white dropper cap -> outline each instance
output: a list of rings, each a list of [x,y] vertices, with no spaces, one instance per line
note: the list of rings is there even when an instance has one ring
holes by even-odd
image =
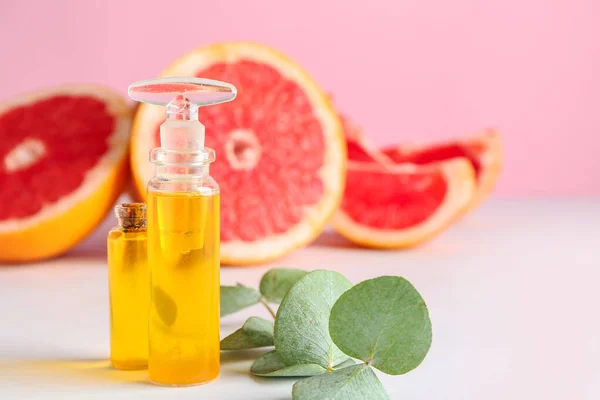
[[[166,120],[160,127],[160,134],[161,148],[168,150],[200,150],[204,148],[205,128],[198,120],[198,108],[202,106],[213,105],[231,101],[237,96],[237,89],[229,83],[208,79],[184,77],[167,77],[140,81],[129,85],[128,93],[131,98],[137,101],[166,106]]]

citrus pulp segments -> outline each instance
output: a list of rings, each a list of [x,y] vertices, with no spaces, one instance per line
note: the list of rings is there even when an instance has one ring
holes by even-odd
[[[351,217],[343,205],[331,221],[335,230],[343,236],[355,243],[374,248],[406,248],[415,246],[431,238],[449,226],[469,205],[475,191],[475,180],[474,171],[469,161],[461,157],[431,165],[419,166],[411,164],[391,165],[382,166],[372,163],[348,162],[348,183],[345,200],[360,202],[364,221],[357,221]],[[406,186],[400,184],[404,180],[410,180],[411,176],[421,175],[421,182],[427,182],[427,175],[441,176],[445,184],[445,192],[432,213],[413,225],[399,227],[398,229],[377,227],[375,222],[369,226],[369,216],[374,216],[373,221],[391,220],[393,216],[388,213],[395,212],[385,204],[369,204],[369,193],[353,193],[351,174],[360,174],[354,177],[362,180],[377,179],[375,190],[392,195],[394,190],[406,190]],[[428,201],[428,193],[420,191],[420,185],[415,185],[413,194],[417,198],[422,198],[423,204]],[[387,173],[393,178],[391,184],[386,184],[385,179]],[[399,207],[402,214],[402,205],[394,202],[389,207]],[[378,179],[374,174],[382,174]]]
[[[106,87],[97,85],[70,85],[39,91],[21,96],[0,105],[0,115],[15,107],[24,106],[57,96],[63,96],[93,98],[105,104],[107,112],[115,118],[115,126],[108,143],[108,151],[101,156],[98,161],[85,175],[82,183],[78,188],[54,202],[44,205],[42,209],[34,215],[0,221],[0,261],[9,262],[34,261],[58,255],[70,249],[88,235],[103,219],[121,193],[128,176],[127,154],[131,121],[131,111],[121,96]],[[79,115],[84,121],[86,116]]]
[[[499,133],[490,129],[462,140],[426,145],[401,145],[385,149],[383,153],[394,161],[399,163],[412,162],[419,164],[425,164],[447,160],[454,157],[466,157],[471,161],[476,171],[477,185],[476,192],[468,208],[472,210],[481,204],[488,196],[496,185],[502,167],[503,157],[502,145]]]
[[[339,120],[326,95],[310,76],[295,63],[282,54],[266,46],[252,43],[238,42],[213,45],[188,53],[173,64],[160,76],[196,76],[203,71],[220,64],[234,65],[249,62],[266,66],[273,69],[285,80],[297,85],[306,97],[310,106],[311,116],[317,120],[322,131],[322,141],[324,145],[321,164],[314,175],[322,187],[322,194],[311,204],[305,204],[302,208],[302,215],[299,221],[282,232],[273,233],[255,240],[229,239],[222,234],[231,230],[225,214],[231,211],[222,206],[222,222],[221,259],[222,264],[244,265],[260,263],[278,258],[310,242],[322,231],[340,203],[344,188],[346,155],[344,141]],[[142,199],[146,197],[145,190],[147,183],[153,176],[153,169],[148,160],[148,151],[157,144],[154,138],[156,129],[165,119],[165,108],[142,104],[137,112],[134,122],[131,158],[131,165],[136,191]],[[238,88],[238,98],[229,107],[253,107],[243,101],[249,97],[243,86]],[[217,152],[217,162],[211,166],[211,174],[219,168],[219,162],[230,162],[224,153]],[[218,116],[219,108],[227,105],[212,106],[213,111],[205,110]],[[211,135],[218,135],[207,127],[207,142],[210,143]],[[268,146],[261,143],[263,154],[270,154]],[[222,191],[221,201],[224,206],[228,194]],[[215,79],[227,80],[227,77],[206,76]],[[311,148],[302,150],[299,145],[297,151],[311,152]],[[234,170],[231,179],[238,175]],[[263,172],[256,168],[259,175]],[[234,193],[241,197],[242,193]],[[267,107],[264,112],[270,112]]]

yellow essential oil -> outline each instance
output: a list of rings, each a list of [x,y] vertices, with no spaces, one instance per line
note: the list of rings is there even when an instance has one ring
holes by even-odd
[[[148,190],[148,250],[151,294],[149,320],[149,376],[152,381],[160,384],[177,386],[194,385],[210,381],[218,377],[220,364],[219,307],[220,286],[219,259],[219,193],[206,195],[198,193],[167,193]]]
[[[143,203],[117,205],[115,209],[120,226],[110,231],[107,240],[110,307],[110,325],[111,363],[115,368],[127,370],[144,369],[148,362],[148,320],[149,294],[149,277],[147,257],[146,208]]]

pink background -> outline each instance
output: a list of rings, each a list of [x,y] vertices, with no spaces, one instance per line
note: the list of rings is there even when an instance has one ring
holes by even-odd
[[[327,91],[333,92],[338,106],[360,123],[378,144],[437,140],[461,136],[492,125],[504,134],[506,153],[505,169],[497,190],[504,195],[600,195],[600,167],[596,157],[600,147],[600,5],[597,0],[376,0],[358,1],[306,0],[294,2],[281,0],[199,1],[81,1],[2,1],[0,5],[0,100],[38,87],[70,82],[103,82],[125,93],[129,82],[154,76],[185,51],[216,41],[249,40],[264,42],[287,53],[306,67]]]

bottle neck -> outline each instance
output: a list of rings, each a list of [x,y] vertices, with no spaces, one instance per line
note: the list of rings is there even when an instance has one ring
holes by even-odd
[[[156,148],[151,151],[150,156],[150,160],[155,166],[155,176],[183,180],[191,178],[196,178],[208,176],[209,172],[209,166],[215,159],[215,154],[213,149],[205,148],[198,150],[174,150],[170,149]]]
[[[167,177],[171,179],[201,178],[209,175],[209,165],[192,166],[176,165],[167,165],[159,163],[155,163],[155,176],[160,177]]]

